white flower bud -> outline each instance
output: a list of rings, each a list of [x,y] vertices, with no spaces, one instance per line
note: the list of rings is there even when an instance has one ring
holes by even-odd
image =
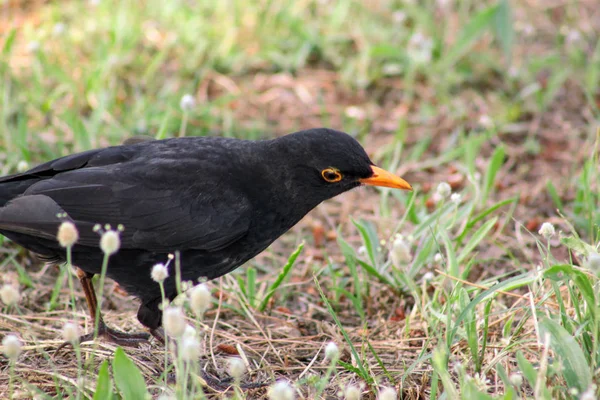
[[[396,392],[393,388],[387,387],[381,390],[377,399],[380,400],[397,400],[397,394]]]
[[[429,282],[433,280],[434,279],[434,275],[433,272],[429,271],[430,272],[426,272],[423,276],[423,281],[425,282]]]
[[[344,395],[346,400],[360,400],[361,396],[361,390],[357,386],[351,385],[346,388]]]
[[[100,242],[100,247],[104,254],[109,255],[109,256],[115,253],[119,250],[120,246],[120,237],[118,232],[113,230],[108,230],[102,234]]]
[[[78,325],[74,323],[70,322],[67,322],[63,327],[63,338],[65,341],[73,343],[78,341],[80,336],[79,329]]]
[[[479,121],[478,121],[480,126],[486,129],[492,128],[494,125],[494,123],[492,119],[488,115],[484,114],[479,117]]]
[[[409,245],[402,236],[397,236],[394,240],[390,253],[390,257],[394,266],[398,267],[411,261],[412,257]]]
[[[163,325],[167,333],[172,336],[178,338],[182,336],[186,329],[186,325],[185,317],[181,308],[172,306],[166,308],[163,312]]]
[[[228,371],[231,377],[233,377],[235,381],[240,381],[246,370],[246,368],[245,363],[241,359],[236,357],[229,360],[228,367]]]
[[[154,281],[159,283],[164,281],[169,275],[168,269],[164,264],[160,263],[157,264],[153,266],[151,273],[151,277]]]
[[[13,305],[18,303],[20,299],[20,293],[18,288],[8,284],[4,284],[0,290],[0,298],[4,304],[9,305]]]
[[[59,36],[63,34],[64,33],[66,29],[66,25],[64,23],[60,22],[59,22],[55,24],[53,28],[53,33],[55,36]]]
[[[330,342],[326,345],[325,350],[325,359],[332,362],[336,362],[338,360],[340,353],[339,349],[335,342]]]
[[[9,359],[14,360],[18,357],[21,352],[21,343],[19,339],[15,335],[9,334],[4,337],[2,341],[3,348],[3,352]]]
[[[186,94],[181,98],[180,102],[180,106],[181,108],[184,112],[188,112],[192,110],[196,107],[196,103],[195,99],[192,95],[188,94]]]
[[[61,247],[68,248],[66,247],[71,247],[78,241],[79,237],[78,231],[76,227],[73,223],[67,221],[60,224],[57,235],[57,239]]]
[[[434,262],[437,264],[441,264],[443,261],[443,257],[441,253],[436,253],[434,257]]]
[[[461,204],[462,198],[461,194],[457,193],[453,193],[450,197],[451,202],[457,205]]]
[[[518,388],[523,384],[523,377],[522,375],[517,373],[514,373],[510,375],[509,379],[512,384],[513,385]]]
[[[444,199],[451,195],[452,190],[450,185],[446,182],[442,182],[437,186],[436,193],[441,199]]]
[[[189,362],[193,362],[199,360],[201,350],[199,341],[196,337],[192,337],[184,336],[181,340],[179,347],[180,355],[183,360]]]
[[[587,261],[587,265],[588,269],[597,273],[600,272],[600,254],[594,252],[589,254]]]
[[[268,395],[268,400],[295,400],[295,393],[293,389],[288,382],[282,380],[277,382],[269,388]]]
[[[548,222],[544,222],[538,232],[540,235],[547,239],[549,239],[555,235],[555,230],[554,226],[550,223]]]
[[[209,289],[206,284],[199,284],[193,288],[190,292],[190,306],[192,310],[198,318],[202,318],[205,311],[210,307],[211,303],[211,294]]]
[[[196,329],[191,326],[187,324],[186,323],[185,331],[184,329],[183,337],[188,337],[197,338],[197,333]]]
[[[20,173],[24,172],[28,170],[29,170],[29,165],[27,161],[23,160],[22,160],[18,162],[17,167],[17,171]]]

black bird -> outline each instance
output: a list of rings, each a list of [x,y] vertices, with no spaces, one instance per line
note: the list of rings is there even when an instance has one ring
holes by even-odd
[[[180,252],[181,280],[195,282],[200,278],[214,279],[230,272],[261,252],[321,202],[363,184],[412,190],[405,180],[375,166],[359,143],[347,133],[321,128],[297,132],[276,139],[255,141],[210,137],[192,137],[144,141],[74,154],[45,163],[26,172],[0,178],[0,233],[51,262],[66,262],[66,252],[55,239],[61,222],[70,221],[78,228],[79,239],[72,249],[72,263],[77,266],[92,318],[96,315],[96,299],[90,278],[100,273],[104,254],[99,247],[99,234],[93,228],[98,224],[124,227],[119,251],[110,257],[106,274],[128,292],[142,301],[137,315],[139,320],[155,336],[162,322],[160,286],[151,279],[151,269],[157,263],[167,261],[169,253]],[[110,329],[100,319],[98,334],[121,345],[147,339],[148,334],[127,334]],[[177,295],[175,275],[171,264],[169,277],[164,283],[167,298],[172,299]],[[94,335],[85,335],[81,340],[90,340]]]

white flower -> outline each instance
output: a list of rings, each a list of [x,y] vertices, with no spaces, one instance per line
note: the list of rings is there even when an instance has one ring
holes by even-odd
[[[63,339],[68,342],[73,342],[71,343],[78,341],[80,336],[79,329],[78,325],[74,323],[70,322],[67,322],[63,327]]]
[[[407,52],[409,57],[414,64],[421,65],[426,64],[430,62],[432,57],[433,44],[433,40],[419,32],[415,32],[411,37],[408,42],[407,47]]]
[[[358,120],[362,120],[366,118],[366,113],[364,109],[356,106],[350,106],[345,109],[345,115],[349,118]]]
[[[442,10],[444,10],[448,9],[451,4],[452,0],[436,0],[436,3],[438,7]]]
[[[188,94],[186,94],[181,98],[180,102],[180,106],[181,108],[184,112],[188,112],[192,110],[196,107],[196,103],[195,99],[192,95]]]
[[[597,388],[595,384],[593,384],[584,392],[583,392],[579,398],[579,400],[597,400],[598,398],[595,394]]]
[[[544,222],[538,232],[538,234],[542,236],[547,239],[549,239],[555,235],[555,230],[554,226],[550,223],[548,222]]]
[[[427,272],[423,275],[423,281],[425,282],[429,282],[433,280],[434,279],[434,275],[433,272],[429,272],[431,271]]]
[[[185,317],[181,308],[172,306],[166,308],[163,313],[163,325],[168,334],[172,336],[177,338],[182,336],[186,329],[186,325]]]
[[[153,266],[151,273],[151,278],[156,282],[160,283],[164,281],[169,275],[168,269],[164,264],[160,263],[157,264]]]
[[[566,36],[565,40],[568,45],[573,45],[580,41],[582,37],[581,33],[578,30],[572,29],[570,30],[569,30]]]
[[[40,47],[40,43],[37,41],[30,41],[27,46],[27,50],[32,53],[36,52],[38,51]]]
[[[392,17],[395,22],[399,24],[402,24],[407,18],[407,16],[405,12],[401,11],[395,11],[394,13],[393,11]]]
[[[535,28],[530,24],[526,24],[521,27],[522,33],[526,36],[532,36],[535,32]]]
[[[59,22],[55,24],[53,28],[53,33],[55,36],[59,36],[63,34],[64,33],[66,29],[66,25],[64,23],[60,22]]]
[[[205,311],[210,307],[211,303],[211,294],[209,289],[206,284],[199,284],[193,288],[190,292],[190,306],[192,310],[198,318],[202,318]]]
[[[441,264],[443,261],[443,257],[441,253],[436,253],[434,257],[434,262],[437,264]]]
[[[409,244],[408,244],[401,235],[395,238],[390,253],[390,257],[394,266],[398,267],[402,265],[411,261],[412,257]]]
[[[21,343],[19,339],[15,335],[9,334],[4,337],[2,341],[4,355],[5,354],[9,359],[14,360],[18,357],[21,352]]]
[[[361,396],[361,391],[358,387],[353,385],[349,385],[346,389],[344,394],[345,398],[345,400],[360,400]]]
[[[17,167],[16,167],[18,172],[21,173],[26,171],[29,170],[29,165],[27,161],[23,160],[22,160],[18,162]]]
[[[4,284],[0,290],[0,298],[4,304],[9,305],[17,304],[20,299],[20,293],[18,288],[8,284]]]
[[[183,337],[191,337],[195,338],[197,337],[197,333],[196,329],[191,326],[187,324],[186,323],[185,329],[183,335]]]
[[[436,189],[436,194],[442,199],[444,199],[451,195],[452,190],[450,185],[446,182],[442,182],[440,183],[439,183]]]
[[[339,349],[335,342],[330,342],[326,345],[325,350],[325,359],[332,362],[336,362],[338,360],[340,353]]]
[[[600,272],[600,254],[599,254],[595,252],[589,254],[587,261],[587,268],[595,272]]]
[[[295,400],[295,393],[293,388],[285,381],[278,381],[273,385],[269,388],[268,395],[269,400]]]
[[[377,399],[380,400],[397,400],[397,395],[396,391],[392,388],[388,387],[386,387],[381,390]]]
[[[101,238],[100,243],[100,247],[103,252],[107,255],[111,255],[115,253],[119,250],[120,246],[120,237],[118,232],[113,230],[109,230],[104,232]]]
[[[494,125],[494,123],[491,117],[488,116],[490,115],[484,114],[482,115],[480,115],[479,120],[479,122],[478,120],[480,126],[486,129],[489,129],[493,127]]]
[[[523,384],[523,377],[522,375],[517,373],[514,373],[509,376],[509,379],[511,383],[511,384],[518,388],[519,387]]]
[[[57,239],[61,247],[68,248],[66,247],[71,247],[78,241],[79,237],[78,231],[76,227],[73,223],[67,221],[60,224],[57,235]]]
[[[231,377],[233,377],[235,381],[240,381],[246,370],[246,367],[244,363],[241,359],[236,357],[229,360],[228,367],[228,371]]]
[[[451,202],[457,205],[459,205],[460,204],[462,200],[462,196],[458,193],[452,193],[452,194],[450,197]]]
[[[181,341],[179,347],[180,355],[183,360],[188,362],[193,361],[197,361],[200,355],[200,345],[199,340],[195,337],[190,337],[184,336]]]
[[[473,377],[474,382],[477,387],[481,390],[485,390],[490,383],[490,380],[486,377],[484,373],[475,373]]]

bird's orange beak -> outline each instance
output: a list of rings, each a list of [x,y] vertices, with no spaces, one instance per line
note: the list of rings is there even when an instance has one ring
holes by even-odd
[[[395,188],[399,189],[408,190],[413,190],[411,185],[403,179],[394,174],[375,166],[372,166],[373,175],[368,178],[358,180],[363,184],[375,186]]]

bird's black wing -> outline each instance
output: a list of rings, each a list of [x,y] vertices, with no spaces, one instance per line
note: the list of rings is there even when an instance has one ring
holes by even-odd
[[[0,230],[16,232],[54,240],[61,221],[70,220],[78,227],[80,237],[77,245],[98,247],[100,236],[92,228],[97,224],[125,227],[121,237],[121,248],[140,249],[159,252],[190,248],[212,251],[224,248],[246,234],[250,223],[250,202],[227,179],[223,179],[222,167],[214,162],[215,152],[208,152],[205,158],[184,149],[180,151],[148,151],[149,146],[122,146],[70,156],[47,163],[26,173],[10,177],[11,181],[29,179],[33,176],[44,177],[0,210]]]

